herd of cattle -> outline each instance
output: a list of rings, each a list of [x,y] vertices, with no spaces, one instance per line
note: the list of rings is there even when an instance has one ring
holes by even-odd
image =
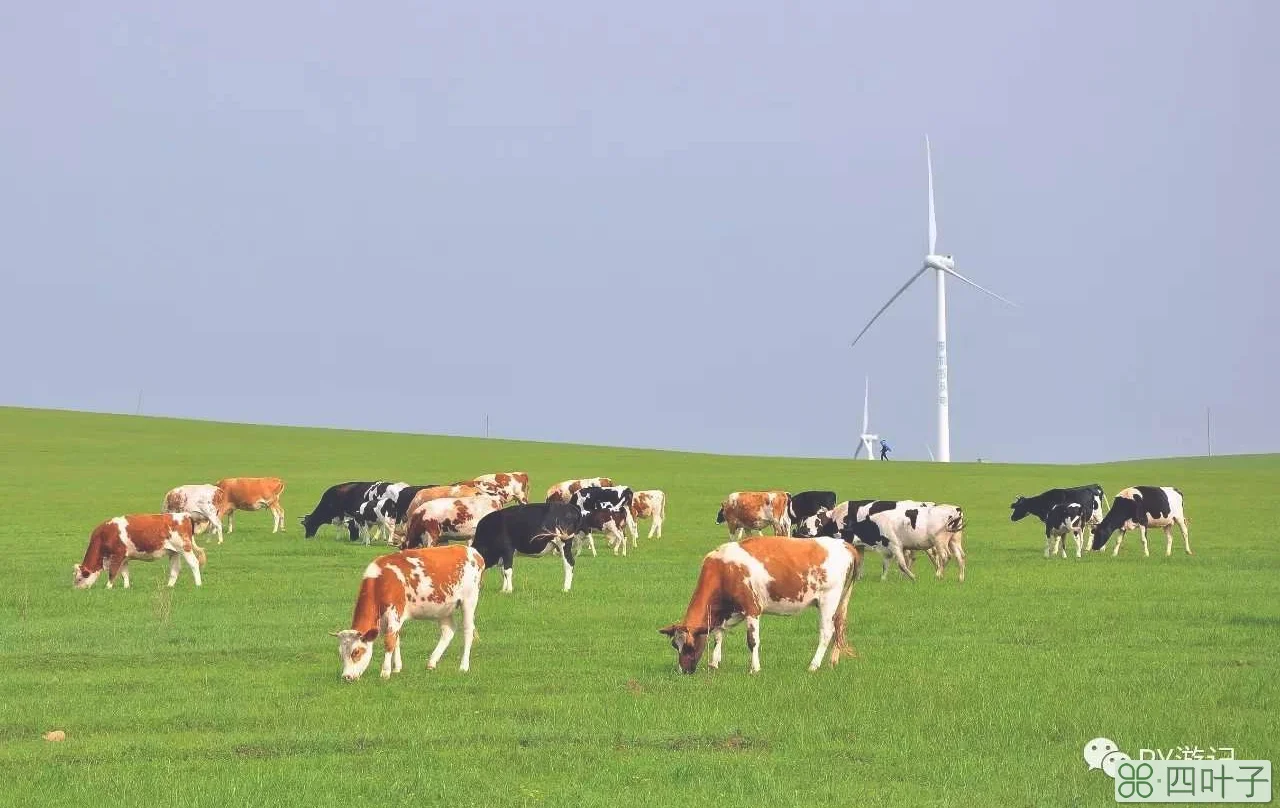
[[[617,556],[638,545],[638,519],[652,519],[648,538],[661,538],[667,498],[661,490],[634,491],[605,477],[570,480],[551,486],[543,503],[529,503],[528,474],[509,471],[443,485],[411,485],[400,482],[347,482],[328,488],[312,512],[300,518],[306,538],[331,524],[355,541],[383,540],[400,548],[371,562],[364,571],[350,628],[337,633],[345,680],[356,680],[368,667],[377,637],[384,639],[383,679],[402,669],[398,635],[405,620],[426,619],[439,623],[442,634],[427,663],[433,669],[453,639],[455,615],[461,611],[463,635],[462,671],[468,670],[482,575],[486,569],[502,567],[502,592],[512,592],[514,556],[560,555],[564,566],[564,591],[571,590],[577,544],[596,554],[594,534],[603,533]],[[711,634],[716,639],[709,666],[719,667],[724,629],[745,620],[752,672],[759,671],[759,619],[762,614],[793,614],[813,605],[819,610],[819,644],[809,669],[817,669],[829,647],[833,666],[850,647],[846,637],[846,609],[866,551],[881,553],[883,581],[892,559],[912,581],[914,553],[926,552],[939,579],[954,558],[960,582],[965,578],[964,513],[959,506],[912,500],[838,500],[834,491],[734,491],[723,502],[715,521],[726,525],[731,540],[706,555],[684,621],[661,629],[676,650],[681,671],[694,672]],[[118,579],[129,588],[128,561],[169,558],[168,586],[173,587],[185,560],[198,587],[206,557],[195,536],[211,530],[220,545],[238,510],[271,510],[274,532],[284,531],[283,480],[245,477],[177,487],[166,494],[163,513],[119,516],[97,525],[72,581],[76,588],[90,588],[105,569],[109,589]],[[1016,497],[1011,506],[1013,522],[1033,514],[1045,524],[1045,557],[1067,556],[1066,539],[1071,536],[1081,557],[1087,530],[1092,529],[1091,549],[1102,550],[1117,531],[1116,555],[1128,530],[1138,529],[1148,556],[1147,527],[1164,529],[1167,555],[1172,552],[1172,526],[1180,527],[1186,553],[1191,553],[1182,495],[1176,488],[1143,486],[1123,489],[1104,513],[1105,493],[1097,484]]]

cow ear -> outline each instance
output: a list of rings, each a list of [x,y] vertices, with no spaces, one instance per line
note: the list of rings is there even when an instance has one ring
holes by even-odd
[[[341,631],[331,631],[327,633],[331,636],[341,638],[343,635]]]
[[[673,637],[679,631],[684,630],[676,624],[672,624],[658,630],[660,633],[669,637]]]
[[[379,632],[376,628],[365,632],[361,637],[362,641],[367,643],[371,642],[377,638]]]

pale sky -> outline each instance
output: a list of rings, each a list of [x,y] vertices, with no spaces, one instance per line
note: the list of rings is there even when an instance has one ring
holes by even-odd
[[[1215,452],[1280,451],[1273,246],[1276,226],[1280,4],[1274,2],[1024,3],[458,3],[126,3],[9,3],[0,10],[0,294],[5,306],[0,403],[133,413],[140,389],[146,414],[478,436],[489,414],[494,436],[735,453],[837,456],[852,453],[860,425],[864,375],[871,375],[872,425],[903,458],[924,457],[935,437],[933,283],[915,286],[852,351],[851,337],[920,263],[926,250],[925,133],[933,140],[940,251],[955,253],[958,270],[1022,305],[1013,310],[954,282],[949,289],[953,458],[1067,462],[1203,453],[1206,406],[1214,408]]]

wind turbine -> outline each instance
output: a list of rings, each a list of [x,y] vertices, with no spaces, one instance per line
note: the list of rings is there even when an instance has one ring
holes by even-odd
[[[866,381],[864,392],[864,412],[862,424],[862,432],[860,436],[860,443],[855,452],[854,459],[857,459],[860,453],[865,450],[867,454],[866,459],[874,461],[875,457],[874,443],[880,436],[868,433],[869,425],[869,376]]]
[[[952,254],[936,254],[937,231],[935,211],[930,143],[926,135],[926,152],[928,172],[929,219],[929,250],[923,264],[871,319],[853,341],[854,347],[872,325],[922,274],[931,269],[936,272],[936,296],[938,412],[938,448],[937,461],[950,462],[948,372],[946,334],[945,279],[949,275],[1009,305],[1017,306],[1005,298],[979,285],[956,271]]]

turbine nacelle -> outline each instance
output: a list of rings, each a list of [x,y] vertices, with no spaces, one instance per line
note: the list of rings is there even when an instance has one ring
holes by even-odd
[[[929,268],[939,270],[945,272],[954,272],[954,259],[952,255],[948,254],[943,255],[937,254],[931,254],[926,256],[925,261],[925,266]]]

